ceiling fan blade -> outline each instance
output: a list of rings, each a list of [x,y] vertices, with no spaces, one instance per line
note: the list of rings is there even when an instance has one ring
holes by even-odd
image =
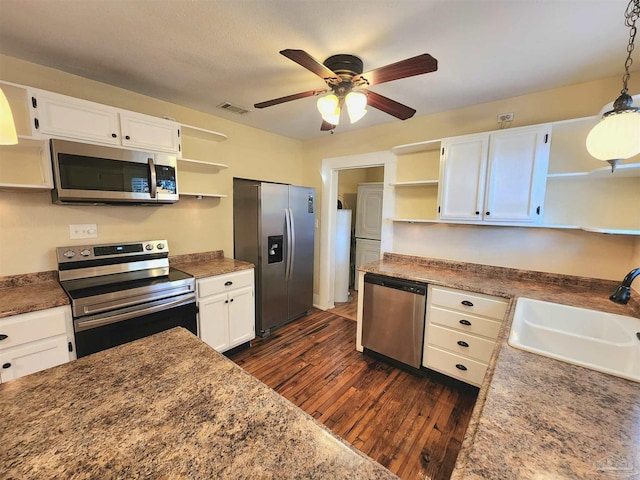
[[[319,130],[324,131],[328,131],[332,130],[336,128],[336,125],[334,125],[324,120],[322,122],[321,129]]]
[[[380,110],[402,120],[405,120],[412,117],[416,112],[416,110],[386,97],[371,91],[365,90],[360,90],[367,94],[367,104],[370,106]]]
[[[334,72],[318,61],[306,52],[302,50],[290,49],[286,49],[279,52],[281,54],[297,63],[317,75],[324,80],[331,79],[339,83],[341,80]]]
[[[436,59],[427,53],[407,59],[364,73],[353,78],[354,83],[362,79],[366,79],[367,83],[371,85],[379,84],[395,80],[423,74],[432,72],[437,70],[438,63]]]
[[[327,92],[326,88],[325,90],[313,90],[299,93],[262,102],[254,104],[254,108],[263,108],[271,106],[276,105],[290,101],[317,95]]]

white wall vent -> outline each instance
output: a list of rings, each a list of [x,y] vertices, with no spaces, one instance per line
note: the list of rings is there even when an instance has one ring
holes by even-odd
[[[234,105],[228,102],[224,102],[216,106],[218,108],[232,112],[241,115],[249,113],[249,110],[239,106]]]

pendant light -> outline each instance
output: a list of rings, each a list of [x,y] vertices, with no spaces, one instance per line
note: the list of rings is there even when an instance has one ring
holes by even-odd
[[[587,137],[586,146],[589,153],[594,157],[609,163],[613,172],[618,162],[636,155],[640,153],[640,108],[633,106],[633,99],[628,93],[628,83],[630,76],[629,71],[633,61],[631,56],[633,51],[636,32],[636,22],[640,16],[640,0],[630,0],[625,12],[625,25],[630,28],[630,36],[627,48],[627,58],[625,62],[625,72],[623,76],[623,87],[620,95],[613,104],[613,110],[604,113],[601,120],[590,132]]]
[[[17,135],[13,117],[9,103],[2,89],[0,87],[0,145],[14,145],[18,143]]]

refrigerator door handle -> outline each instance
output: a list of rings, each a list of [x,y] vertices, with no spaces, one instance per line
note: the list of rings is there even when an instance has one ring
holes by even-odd
[[[291,267],[292,257],[292,233],[291,222],[290,209],[285,207],[285,215],[286,237],[286,246],[287,250],[285,272],[285,282],[288,282],[290,278]]]
[[[290,245],[289,252],[290,250],[289,267],[289,280],[293,273],[294,264],[295,258],[295,247],[296,243],[295,226],[293,211],[290,207],[289,209],[290,233]]]

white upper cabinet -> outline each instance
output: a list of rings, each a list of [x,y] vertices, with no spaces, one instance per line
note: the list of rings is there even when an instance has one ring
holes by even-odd
[[[383,200],[383,183],[366,183],[358,185],[357,198],[356,227],[355,232],[355,236],[361,238],[365,238],[377,240],[381,239],[382,210]]]
[[[474,221],[482,218],[482,204],[484,197],[489,138],[487,134],[480,134],[451,138],[443,140],[443,149],[440,184],[440,220],[463,220]]]
[[[179,154],[180,150],[179,124],[172,121],[132,112],[80,99],[41,90],[34,90],[33,94],[32,105],[36,131],[43,135],[124,147]]]
[[[489,133],[444,139],[441,163],[440,220],[447,220],[510,224],[517,223],[535,223],[541,220],[546,184],[546,176],[548,167],[551,125],[538,125]]]

